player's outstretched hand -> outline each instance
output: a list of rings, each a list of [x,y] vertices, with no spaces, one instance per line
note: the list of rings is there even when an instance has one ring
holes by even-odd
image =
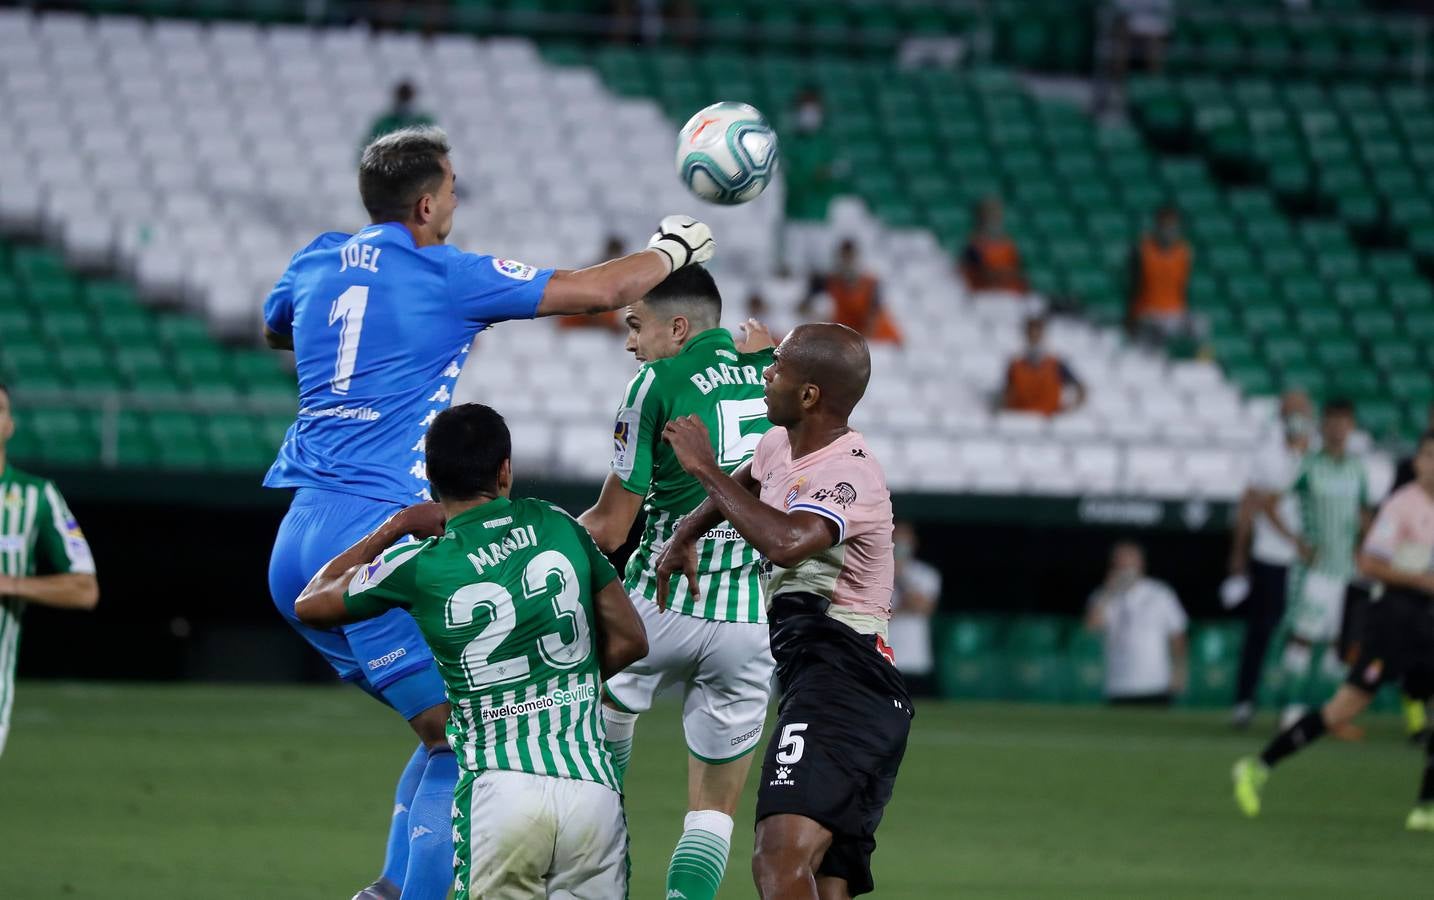
[[[710,434],[701,419],[696,414],[672,419],[663,430],[663,437],[673,449],[679,463],[688,473],[696,475],[705,470],[716,467],[716,459],[711,440]]]
[[[669,258],[673,271],[688,265],[704,263],[711,259],[715,250],[715,245],[710,228],[704,223],[685,215],[669,215],[660,221],[657,233],[649,240],[648,247],[662,252]]]
[[[687,577],[688,590],[694,601],[701,600],[698,590],[696,542],[673,537],[663,548],[656,563],[657,586],[656,595],[656,603],[660,610],[665,612],[668,608],[672,577],[681,573]]]
[[[767,326],[754,318],[750,318],[740,327],[743,333],[742,339],[735,348],[741,353],[753,353],[776,346],[776,342]]]
[[[442,506],[435,502],[424,502],[409,506],[394,515],[392,524],[404,534],[409,534],[420,539],[442,536],[445,532],[446,516]]]

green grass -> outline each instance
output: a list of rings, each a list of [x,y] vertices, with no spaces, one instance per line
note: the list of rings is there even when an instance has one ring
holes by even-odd
[[[1375,718],[1362,746],[1327,741],[1275,773],[1260,821],[1241,820],[1229,796],[1228,769],[1235,756],[1256,750],[1267,732],[1231,735],[1219,714],[1001,705],[927,703],[920,709],[876,858],[877,896],[887,898],[1262,897],[1424,896],[1434,835],[1403,832],[1423,756],[1401,740],[1393,718]],[[343,898],[373,878],[378,868],[394,779],[412,744],[403,726],[358,691],[345,688],[68,685],[29,683],[20,686],[9,747],[0,761],[0,898]],[[685,767],[676,706],[666,704],[639,723],[628,801],[636,899],[660,897],[667,857],[681,827]],[[751,790],[741,809],[723,898],[750,898]]]

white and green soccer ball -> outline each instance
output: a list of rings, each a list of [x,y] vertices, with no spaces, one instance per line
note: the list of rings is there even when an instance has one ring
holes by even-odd
[[[758,196],[768,185],[777,167],[778,145],[776,134],[760,112],[748,104],[737,102],[719,102],[702,109],[685,124],[679,135],[675,165],[680,179],[699,198],[716,204],[733,205],[747,202]]]

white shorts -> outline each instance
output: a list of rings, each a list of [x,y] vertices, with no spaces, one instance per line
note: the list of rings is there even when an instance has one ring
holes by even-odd
[[[1291,615],[1291,631],[1294,636],[1312,643],[1333,641],[1337,638],[1341,627],[1347,582],[1341,577],[1308,569],[1298,577]]]
[[[740,623],[711,621],[670,611],[663,613],[653,602],[636,595],[633,601],[646,627],[650,654],[605,683],[606,693],[623,709],[636,713],[648,711],[655,695],[672,684],[684,685],[683,725],[687,748],[700,761],[717,764],[729,762],[750,752],[759,745],[767,713],[774,663],[770,652],[768,626],[764,623]]]
[[[503,770],[490,770],[481,774],[462,771],[455,794],[454,825],[456,878],[454,900],[600,900],[627,897],[627,830],[619,793],[595,782]]]

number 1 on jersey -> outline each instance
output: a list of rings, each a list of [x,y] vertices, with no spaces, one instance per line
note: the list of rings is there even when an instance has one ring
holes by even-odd
[[[363,285],[353,285],[344,291],[332,304],[328,321],[330,327],[341,320],[342,327],[340,332],[334,376],[331,382],[331,390],[337,394],[346,394],[349,390],[356,363],[357,354],[370,287]]]

